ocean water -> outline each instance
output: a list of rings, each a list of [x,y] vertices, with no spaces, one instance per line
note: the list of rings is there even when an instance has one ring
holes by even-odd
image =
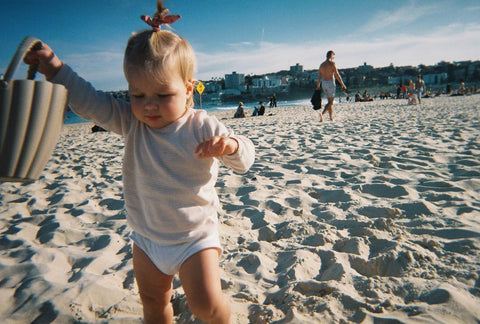
[[[195,109],[203,109],[207,111],[220,111],[231,110],[233,111],[237,109],[237,104],[226,104],[216,105],[209,102],[207,103],[202,103],[201,108],[199,104],[195,106]],[[291,106],[300,106],[311,105],[310,99],[301,99],[303,100],[280,101],[276,102],[278,107]],[[78,116],[70,110],[68,110],[65,117],[64,124],[72,124],[90,122],[83,119]],[[256,104],[258,107],[258,103],[244,103],[244,109],[253,109]],[[269,108],[269,105],[265,105],[266,108]]]

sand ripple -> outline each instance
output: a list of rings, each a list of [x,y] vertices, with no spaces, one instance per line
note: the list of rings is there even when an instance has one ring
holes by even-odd
[[[221,167],[217,188],[222,206],[219,212],[221,236],[225,251],[221,260],[223,290],[231,298],[235,323],[479,323],[480,316],[480,95],[469,97],[444,97],[424,100],[421,106],[408,106],[402,101],[393,100],[336,105],[336,122],[319,123],[317,114],[310,107],[267,109],[268,116],[231,120],[231,112],[216,113],[218,117],[237,132],[247,135],[256,143],[257,161],[247,174],[240,175]],[[142,311],[132,269],[132,254],[124,208],[121,182],[122,138],[108,133],[89,133],[89,125],[65,126],[62,137],[40,180],[26,184],[0,183],[0,322],[13,323],[90,323],[97,322],[140,323]],[[177,323],[193,323],[180,283],[175,279],[173,301]]]

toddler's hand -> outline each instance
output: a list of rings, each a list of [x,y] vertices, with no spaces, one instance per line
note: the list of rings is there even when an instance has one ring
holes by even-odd
[[[209,158],[233,154],[237,152],[239,146],[238,142],[234,138],[221,136],[215,136],[198,145],[197,149],[195,150],[195,154],[197,154],[199,158],[203,159],[205,158]]]
[[[58,71],[59,71],[63,64],[47,44],[43,43],[41,49],[37,50],[31,48],[25,55],[23,59],[24,63],[29,64],[38,64],[38,72],[44,74],[46,79],[49,80],[55,76]]]

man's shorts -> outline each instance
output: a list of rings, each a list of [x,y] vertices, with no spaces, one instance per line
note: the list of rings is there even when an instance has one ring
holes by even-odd
[[[417,88],[417,94],[419,98],[421,98],[424,91],[424,89],[422,88]]]
[[[335,96],[335,82],[333,81],[322,81],[322,88],[327,98],[334,98]]]
[[[164,244],[157,242],[145,237],[134,231],[130,236],[135,243],[149,258],[161,272],[167,275],[173,275],[179,272],[181,266],[188,258],[205,249],[212,248],[216,248],[220,252],[222,251],[217,233],[193,242],[190,242],[178,244]]]

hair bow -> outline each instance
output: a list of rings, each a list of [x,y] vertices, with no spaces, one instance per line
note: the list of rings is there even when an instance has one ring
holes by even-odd
[[[164,9],[160,14],[155,14],[155,15],[152,20],[151,16],[145,15],[141,15],[141,19],[149,25],[152,26],[153,30],[158,31],[161,29],[161,25],[164,24],[170,24],[175,22],[182,17],[179,15],[168,15],[169,10],[168,9]]]

